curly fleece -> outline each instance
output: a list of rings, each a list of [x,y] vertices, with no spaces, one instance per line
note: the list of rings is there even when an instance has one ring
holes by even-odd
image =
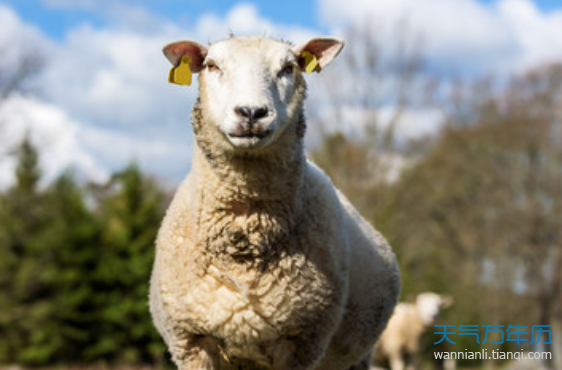
[[[303,147],[305,123],[301,102],[300,114],[275,142],[257,154],[232,151],[219,131],[204,118],[212,103],[206,95],[204,76],[200,76],[200,97],[193,110],[192,117],[196,143],[191,171],[178,190],[168,210],[158,235],[156,256],[151,283],[150,306],[155,324],[168,346],[174,361],[180,369],[368,369],[372,347],[384,328],[396,303],[400,282],[394,255],[383,237],[361,218],[344,196],[338,192],[325,174],[305,158]],[[304,80],[299,74],[298,99],[304,100],[306,88]]]

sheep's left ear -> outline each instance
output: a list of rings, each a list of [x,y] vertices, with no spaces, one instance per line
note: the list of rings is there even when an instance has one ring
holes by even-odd
[[[312,39],[306,43],[298,46],[293,50],[297,57],[300,68],[305,72],[310,73],[313,71],[319,72],[333,60],[337,56],[344,46],[344,43],[342,39],[331,37],[320,37]]]
[[[190,85],[192,80],[192,73],[198,73],[203,69],[203,65],[207,52],[207,48],[193,41],[179,41],[166,45],[163,49],[163,53],[173,66],[170,71],[168,80],[169,82],[181,85]]]

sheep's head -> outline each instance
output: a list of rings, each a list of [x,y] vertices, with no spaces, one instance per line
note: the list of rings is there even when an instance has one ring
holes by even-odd
[[[439,315],[442,309],[449,307],[453,302],[453,298],[450,296],[442,296],[435,293],[428,292],[420,294],[416,297],[416,306],[424,324],[429,326],[433,324]]]
[[[303,72],[319,71],[334,59],[343,46],[343,41],[333,38],[315,38],[302,45],[294,47],[284,42],[260,37],[234,37],[214,44],[207,48],[193,41],[179,41],[165,46],[163,50],[165,55],[174,66],[184,65],[189,73],[200,73],[199,94],[206,125],[211,125],[231,148],[245,151],[267,147],[274,142],[292,125],[296,125],[300,118],[306,87],[303,77]]]

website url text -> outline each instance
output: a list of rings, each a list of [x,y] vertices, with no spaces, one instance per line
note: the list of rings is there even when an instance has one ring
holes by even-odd
[[[489,351],[485,348],[480,351],[475,352],[466,350],[464,351],[434,352],[435,359],[452,360],[470,359],[481,360],[515,360],[519,361],[528,359],[547,360],[552,359],[552,355],[551,352],[543,352],[505,351],[507,352],[495,350]]]

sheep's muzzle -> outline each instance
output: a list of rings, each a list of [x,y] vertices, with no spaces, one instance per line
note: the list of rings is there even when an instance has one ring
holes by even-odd
[[[270,130],[264,128],[260,121],[256,122],[250,119],[242,121],[237,124],[234,130],[228,133],[229,136],[237,138],[264,138],[268,136],[271,132]]]

